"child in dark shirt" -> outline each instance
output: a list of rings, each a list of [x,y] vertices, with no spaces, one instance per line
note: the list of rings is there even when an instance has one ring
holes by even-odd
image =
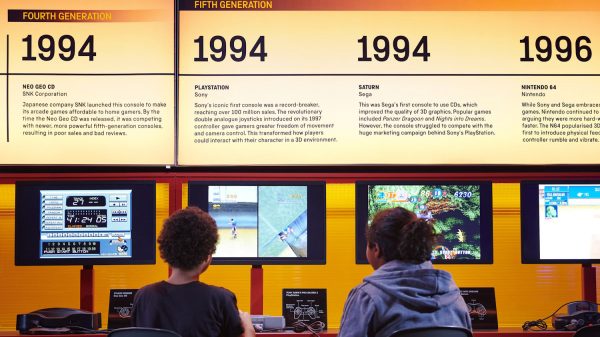
[[[255,334],[249,314],[238,310],[235,295],[227,289],[208,285],[199,281],[199,277],[210,265],[218,238],[216,223],[210,215],[196,207],[189,207],[174,213],[166,220],[158,239],[160,255],[169,265],[172,271],[168,280],[159,282],[145,286],[135,294],[132,316],[133,326],[161,328],[174,331],[185,337],[253,337]]]

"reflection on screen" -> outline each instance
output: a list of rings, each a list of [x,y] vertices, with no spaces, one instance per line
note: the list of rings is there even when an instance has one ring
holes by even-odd
[[[214,257],[307,257],[307,186],[209,186],[208,191],[209,214],[216,220],[219,233],[219,241]]]
[[[600,216],[600,185],[583,185],[552,184],[554,185],[539,185],[539,222],[540,244],[540,259],[600,259]]]
[[[131,190],[40,190],[40,258],[80,258],[84,257],[105,258],[128,258],[132,257],[131,234]]]
[[[432,250],[432,259],[481,259],[480,216],[481,205],[480,200],[480,186],[476,185],[368,185],[368,223],[370,224],[375,214],[380,210],[397,207],[401,207],[411,211],[421,218],[436,220],[434,224],[435,230],[442,238]]]

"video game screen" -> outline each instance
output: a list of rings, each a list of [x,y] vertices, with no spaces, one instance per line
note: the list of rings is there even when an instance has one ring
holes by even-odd
[[[522,259],[524,263],[595,263],[600,261],[600,182],[532,182],[526,181],[521,184],[521,216],[522,238]]]
[[[452,183],[444,182],[359,182],[356,187],[357,199],[356,249],[357,263],[367,263],[365,252],[366,246],[365,232],[377,212],[389,208],[402,207],[413,212],[421,218],[434,220],[433,226],[438,236],[438,240],[432,250],[431,260],[435,263],[492,263],[492,230],[491,207],[491,183],[477,182]]]
[[[17,182],[16,215],[15,228],[16,238],[15,257],[17,265],[70,264],[84,265],[103,264],[146,264],[155,262],[155,182]]]
[[[64,258],[87,257],[93,256],[99,258],[131,258],[132,254],[131,225],[130,219],[131,215],[131,190],[41,190],[40,195],[40,258]]]
[[[320,184],[281,182],[282,183],[268,182],[253,185],[231,182],[191,182],[189,186],[189,204],[205,209],[216,221],[219,233],[219,240],[213,259],[216,263],[319,263],[324,260],[324,185]]]

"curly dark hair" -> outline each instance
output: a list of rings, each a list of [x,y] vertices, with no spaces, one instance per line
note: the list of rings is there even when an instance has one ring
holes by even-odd
[[[159,245],[160,254],[161,258],[171,266],[185,270],[190,270],[196,267],[206,260],[215,252],[218,239],[218,233],[215,220],[207,213],[196,207],[189,207],[175,212],[168,218],[164,222],[163,227],[157,241]]]
[[[436,235],[432,222],[427,220],[418,218],[415,213],[400,207],[386,209],[379,212],[375,215],[370,226],[367,226],[366,236],[369,247],[373,247],[377,244],[386,262],[393,260],[398,260],[416,263],[422,263],[431,259],[431,255],[434,243],[436,242]]]

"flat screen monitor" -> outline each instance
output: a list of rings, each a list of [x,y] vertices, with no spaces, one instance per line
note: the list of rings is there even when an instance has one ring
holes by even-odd
[[[360,264],[368,263],[365,252],[367,243],[365,233],[375,214],[380,210],[397,207],[402,207],[416,213],[420,218],[435,219],[434,226],[439,238],[432,250],[432,262],[447,264],[493,264],[492,220],[492,189],[491,182],[460,181],[357,181],[356,186],[356,262]]]
[[[156,202],[155,181],[24,181],[16,183],[15,228],[15,265],[92,265],[155,264],[155,240]]]
[[[521,254],[523,263],[568,263],[583,264],[600,263],[600,181],[575,181],[522,181],[521,186]]]
[[[214,264],[325,264],[325,182],[287,181],[190,181],[188,191],[188,204],[197,206],[206,211],[216,220],[219,233],[219,240],[213,259]]]

